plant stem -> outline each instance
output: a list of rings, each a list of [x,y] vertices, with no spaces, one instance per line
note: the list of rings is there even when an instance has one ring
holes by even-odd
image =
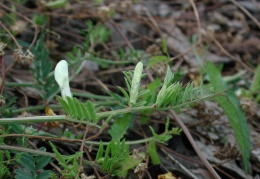
[[[7,87],[30,87],[37,88],[41,88],[42,86],[35,83],[20,83],[12,82],[8,82],[4,85]]]
[[[150,110],[154,109],[154,107],[152,106],[140,106],[142,107],[137,107],[127,108],[121,109],[110,111],[98,113],[96,114],[98,118],[101,118],[112,115],[112,116],[120,114],[130,113],[134,113],[139,111]]]
[[[53,157],[53,158],[57,159],[56,154],[48,152],[32,149],[20,147],[7,145],[0,145],[0,149],[5,150],[11,150],[23,152],[27,152],[28,153],[40,155]],[[94,163],[90,161],[86,160],[83,160],[83,163],[86,164],[90,165],[94,165]]]
[[[98,95],[87,92],[76,92],[72,89],[73,96],[83,97],[88,98],[90,98],[98,100],[112,100],[112,97],[108,96]]]
[[[52,141],[68,142],[73,143],[82,143],[83,141],[84,140],[77,139],[61,138],[45,136],[41,135],[37,135],[19,134],[2,134],[4,135],[0,135],[1,138],[12,137],[17,137],[15,138],[21,137],[25,137],[34,139],[38,139]],[[133,145],[140,144],[148,142],[155,140],[154,137],[150,137],[148,138],[132,141],[126,141],[125,144],[129,145]],[[89,140],[93,137],[88,137],[84,142],[84,144],[93,145],[100,145],[100,142],[96,141],[91,141]],[[166,132],[164,133],[158,135],[161,136],[168,134],[172,134],[170,130],[169,132]],[[103,145],[107,145],[110,143],[108,142],[103,142],[102,141]],[[0,148],[1,150],[1,146]]]
[[[68,121],[82,124],[86,124],[100,128],[102,127],[98,125],[84,120],[80,120],[74,119],[64,115],[57,115],[55,116],[38,116],[26,117],[6,118],[2,118],[0,121],[0,125],[3,124],[25,123],[28,122],[42,122],[61,121]],[[173,107],[157,108],[153,105],[149,106],[145,106],[126,108],[111,111],[101,112],[96,114],[96,116],[100,119],[106,117],[118,115],[120,114],[133,113],[141,111],[152,110],[157,109],[155,110],[167,110],[176,108],[180,108],[181,106],[185,106],[189,104],[197,101],[200,100],[215,96],[216,95],[221,93],[216,93],[218,94],[213,94],[197,99],[186,102],[185,103],[177,104]],[[15,114],[23,110],[14,110]],[[31,108],[27,108],[28,111],[28,109],[32,110],[36,108],[37,107],[33,107]],[[44,106],[38,106],[40,107],[38,108],[42,107]]]
[[[125,144],[128,145],[133,145],[140,144],[152,141],[155,139],[153,137],[149,137],[149,138],[142,139],[133,141],[126,141]],[[100,142],[94,141],[85,141],[85,144],[94,145],[100,145]],[[107,145],[110,143],[108,142],[102,142],[103,145]],[[161,134],[159,135],[165,135],[165,133]]]
[[[85,130],[82,141],[79,151],[80,152],[84,152],[84,142],[86,139],[87,134],[89,130],[89,126],[87,124]],[[80,160],[77,174],[76,175],[75,179],[77,179],[81,171],[82,171],[82,167],[83,155],[81,155],[80,158]]]
[[[200,150],[197,146],[189,131],[185,125],[182,121],[173,110],[170,110],[170,112],[173,117],[177,122],[180,126],[188,139],[190,142],[193,148],[199,157],[202,161],[213,177],[217,179],[221,179],[220,177],[213,168],[204,156]]]
[[[14,146],[4,145],[0,145],[0,149],[5,150],[13,150],[17,151],[30,153],[35,154],[41,155],[48,156],[55,158],[56,158],[56,155],[53,153],[43,151],[37,150],[26,148]]]
[[[25,111],[30,112],[28,111],[33,111],[42,110],[46,108],[46,105],[38,105],[40,106],[35,106],[29,107],[18,109],[12,110],[12,114],[15,114],[20,113]],[[48,106],[52,109],[61,109],[61,106],[59,105],[50,105]]]
[[[97,124],[86,121],[76,120],[78,119],[73,119],[64,115],[58,115],[54,116],[42,116],[24,117],[8,118],[4,118],[0,119],[0,124],[10,124],[23,123],[27,123],[44,122],[49,122],[56,121],[60,122],[65,121],[73,122],[82,124],[86,124],[92,126],[94,126],[98,128],[101,128],[101,126],[97,125]]]

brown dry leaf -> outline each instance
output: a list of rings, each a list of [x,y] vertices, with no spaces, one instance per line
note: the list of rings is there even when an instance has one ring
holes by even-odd
[[[18,21],[15,21],[15,24],[11,26],[11,30],[14,34],[18,35],[16,34],[22,34],[27,26],[26,22],[20,20],[16,20]]]
[[[168,172],[168,173],[160,175],[158,175],[158,179],[181,179],[179,177],[177,178],[174,176],[173,176],[172,172]]]
[[[46,40],[45,44],[49,51],[50,50],[51,51],[56,49],[58,46],[58,45],[55,41],[51,40]]]
[[[4,11],[2,10],[0,10],[0,18],[2,18],[4,14]]]
[[[45,114],[48,116],[55,116],[56,115],[51,108],[47,106],[45,109]],[[59,124],[59,122],[55,121],[51,122],[44,123],[47,125],[47,126],[53,128],[58,126]]]

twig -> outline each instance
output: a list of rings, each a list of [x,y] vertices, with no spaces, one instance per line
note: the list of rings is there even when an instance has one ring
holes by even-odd
[[[162,36],[162,33],[157,22],[156,22],[151,14],[145,6],[144,8],[143,8],[145,12],[152,24],[156,29],[156,31],[160,34],[158,35]]]
[[[35,138],[45,140],[60,141],[73,143],[77,142],[81,142],[81,144],[83,140],[73,139],[66,139],[53,137],[39,136],[23,134],[2,134],[4,135],[0,135],[1,138],[8,137],[20,137]],[[125,144],[129,145],[133,145],[145,143],[155,140],[154,139],[153,137],[148,137],[150,138],[136,140],[132,141],[126,141]],[[98,145],[100,145],[100,142],[96,141],[91,141],[87,140],[90,138],[88,138],[84,140],[85,144]],[[109,145],[109,142],[103,142],[103,145]],[[164,134],[160,134],[160,135],[164,135],[168,133],[162,133]],[[91,138],[93,138],[92,136]]]
[[[192,5],[192,6],[195,16],[197,22],[198,30],[198,39],[197,43],[200,44],[198,43],[202,42],[201,31],[201,25],[198,11],[196,6],[193,0],[189,0],[191,5]]]
[[[252,69],[244,63],[243,63],[239,57],[236,57],[230,54],[218,41],[209,31],[206,31],[207,34],[213,41],[222,52],[227,56],[232,59],[236,61],[241,65],[245,67],[248,71],[253,72],[255,71]]]
[[[168,111],[170,112],[170,113],[180,126],[188,139],[192,146],[195,151],[206,167],[214,178],[218,179],[222,179],[220,177],[213,168],[204,156],[200,150],[197,146],[189,131],[185,125],[182,121],[173,110]]]
[[[5,80],[5,76],[6,72],[5,67],[3,56],[0,56],[0,63],[2,74],[1,72],[1,76],[2,80],[1,78],[0,90],[0,94],[1,96],[4,88]]]
[[[129,48],[134,49],[134,48],[127,38],[125,36],[120,30],[118,27],[117,23],[115,23],[115,22],[111,20],[112,21],[110,21],[113,26],[115,29],[123,39],[128,46]]]
[[[94,164],[92,167],[98,179],[101,178],[101,177],[96,167],[95,166]],[[90,155],[88,150],[86,150],[86,154],[88,158],[89,161],[92,161],[92,159]]]
[[[242,6],[235,0],[230,0],[230,1],[241,9],[241,11],[242,11],[255,23],[258,27],[260,30],[260,23],[257,19],[253,17],[253,15]]]
[[[25,16],[22,14],[12,9],[7,6],[3,5],[5,4],[0,3],[0,6],[5,9],[14,13],[24,19],[32,24],[34,28],[35,33],[34,34],[34,38],[30,45],[28,49],[31,49],[32,45],[33,46],[37,39],[37,37],[39,30],[38,26],[30,19]]]
[[[17,62],[18,61],[14,61],[12,64],[7,67],[6,71],[7,73],[10,69],[11,71],[11,69]]]
[[[10,36],[12,38],[16,45],[19,50],[21,49],[21,47],[18,43],[14,36],[12,34],[0,20],[0,24],[3,28]],[[0,5],[1,5],[1,4],[0,3]]]
[[[35,30],[34,33],[34,37],[28,49],[31,49],[32,47],[35,43],[36,42],[39,31],[39,27],[38,29],[37,25],[33,24],[35,25],[33,25]]]
[[[162,151],[174,162],[184,171],[194,179],[198,179],[198,177],[197,177],[191,172],[183,165],[171,155],[164,149],[161,148]]]
[[[79,152],[82,152],[84,148],[85,143],[84,142],[86,139],[87,134],[89,129],[89,125],[86,125],[86,127],[83,137],[82,142],[80,147]],[[80,156],[80,163],[79,163],[77,175],[76,174],[75,179],[78,179],[78,177],[80,173],[82,168],[83,154]]]
[[[37,150],[26,148],[14,146],[6,145],[0,145],[0,149],[5,150],[13,150],[17,151],[30,153],[40,155],[53,157],[53,158],[57,159],[56,155],[53,153],[43,151]]]

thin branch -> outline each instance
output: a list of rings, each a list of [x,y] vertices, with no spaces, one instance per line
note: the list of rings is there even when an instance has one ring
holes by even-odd
[[[0,20],[0,24],[3,28],[10,36],[12,38],[16,45],[19,50],[21,49],[21,47],[18,43],[14,36],[12,34],[2,22]]]
[[[89,127],[87,124],[86,127],[83,137],[82,142],[80,147],[79,152],[83,152],[84,146],[85,143],[83,142],[87,139],[86,138],[89,128]],[[83,157],[83,153],[80,157],[80,163],[79,163],[77,175],[76,174],[75,179],[78,179],[78,177],[80,173],[82,170],[82,165]]]
[[[9,11],[14,13],[27,21],[33,25],[34,31],[34,36],[33,40],[30,45],[28,49],[30,50],[31,48],[35,43],[36,42],[39,30],[39,28],[33,21],[22,14],[16,11],[1,3],[0,2],[0,6],[5,9]]]
[[[198,39],[197,43],[200,44],[198,43],[202,42],[201,31],[201,26],[199,14],[196,6],[193,0],[189,0],[191,5],[192,5],[192,6],[194,13],[197,23],[198,29]]]
[[[218,179],[222,179],[220,177],[213,168],[204,156],[200,150],[197,146],[195,142],[188,129],[182,121],[173,110],[168,111],[170,112],[170,113],[180,126],[188,139],[192,146],[195,151],[206,167],[214,178]]]
[[[118,27],[117,23],[111,20],[112,21],[110,21],[112,25],[122,38],[128,46],[129,48],[134,49],[134,48],[127,38],[126,37],[120,30]]]
[[[98,179],[101,178],[101,177],[95,165],[92,166],[92,167]],[[88,150],[85,151],[87,152],[85,152],[87,156],[89,161],[93,161],[90,155]]]
[[[211,38],[218,48],[227,56],[232,59],[236,61],[241,65],[245,67],[248,71],[253,72],[255,71],[252,69],[244,63],[243,63],[239,57],[236,57],[230,54],[219,42],[213,35],[213,34],[208,31],[207,30],[207,35]]]
[[[30,153],[35,154],[41,155],[48,156],[52,157],[56,159],[56,155],[53,153],[43,151],[37,150],[26,148],[14,146],[6,145],[0,145],[0,149],[5,150],[12,150],[17,151]]]
[[[2,80],[1,78],[0,89],[0,95],[1,97],[4,88],[5,80],[5,73],[6,75],[5,65],[4,61],[3,56],[0,56],[0,63],[2,74],[1,72],[2,78],[1,76]]]
[[[241,11],[242,11],[255,23],[258,27],[260,30],[260,22],[248,11],[235,0],[230,0],[230,1],[241,9]]]

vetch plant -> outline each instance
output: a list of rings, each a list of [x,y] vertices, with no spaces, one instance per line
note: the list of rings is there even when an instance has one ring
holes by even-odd
[[[99,128],[99,132],[94,136],[97,137],[103,133],[104,129],[110,126],[109,134],[112,136],[110,142],[85,141],[84,139],[85,144],[100,145],[96,159],[96,163],[104,174],[117,175],[121,175],[119,171],[127,171],[129,168],[129,154],[125,145],[132,145],[149,142],[149,146],[146,150],[154,164],[160,164],[160,159],[157,153],[155,142],[166,143],[173,135],[177,134],[181,131],[173,128],[168,130],[169,124],[169,119],[166,123],[165,133],[157,134],[153,128],[150,128],[154,136],[145,139],[130,141],[125,141],[124,136],[127,132],[135,118],[135,114],[146,111],[159,110],[179,109],[182,106],[187,106],[196,101],[211,98],[215,99],[222,107],[229,118],[244,158],[245,169],[247,169],[248,156],[250,147],[248,142],[249,134],[248,128],[245,120],[239,117],[241,113],[240,109],[236,107],[238,103],[234,102],[231,104],[233,96],[226,94],[224,86],[221,84],[220,75],[216,70],[214,64],[208,64],[208,74],[210,78],[210,84],[206,86],[202,84],[196,88],[191,82],[184,86],[181,82],[174,82],[174,75],[169,66],[168,66],[163,85],[154,85],[155,89],[150,90],[143,88],[140,84],[141,78],[144,76],[143,71],[143,63],[139,62],[136,66],[134,71],[124,72],[127,91],[120,87],[118,87],[125,97],[117,95],[129,104],[118,109],[108,108],[111,110],[104,111],[88,99],[87,102],[80,102],[76,97],[72,98],[69,85],[68,66],[66,60],[61,60],[57,65],[54,72],[55,79],[60,87],[62,98],[58,97],[62,107],[65,111],[67,115],[47,116],[37,116],[25,118],[4,118],[0,120],[0,124],[30,122],[38,122],[61,121],[65,120],[81,124],[85,124]],[[73,172],[69,172],[70,177],[74,177],[77,172],[78,158],[81,154],[80,153],[74,157],[69,158],[68,162],[61,159],[59,165],[63,166],[67,173],[71,168],[66,168],[67,163],[73,161]],[[106,119],[101,126],[100,125],[100,119]],[[131,169],[139,164],[135,163],[135,165],[130,165]],[[53,150],[57,158],[59,154]],[[108,145],[105,151],[103,145]],[[116,153],[122,154],[119,157]],[[93,165],[87,162],[86,165]],[[112,118],[115,122],[111,123]],[[214,91],[211,90],[213,85]],[[156,96],[152,98],[149,96]],[[147,101],[149,97],[151,100]]]
[[[68,97],[72,97],[71,90],[70,92],[69,80],[68,69],[68,65],[66,61],[64,60],[62,60],[56,65],[54,73],[55,79],[59,86],[61,91],[61,96],[62,94],[63,99],[66,99],[67,95]]]

